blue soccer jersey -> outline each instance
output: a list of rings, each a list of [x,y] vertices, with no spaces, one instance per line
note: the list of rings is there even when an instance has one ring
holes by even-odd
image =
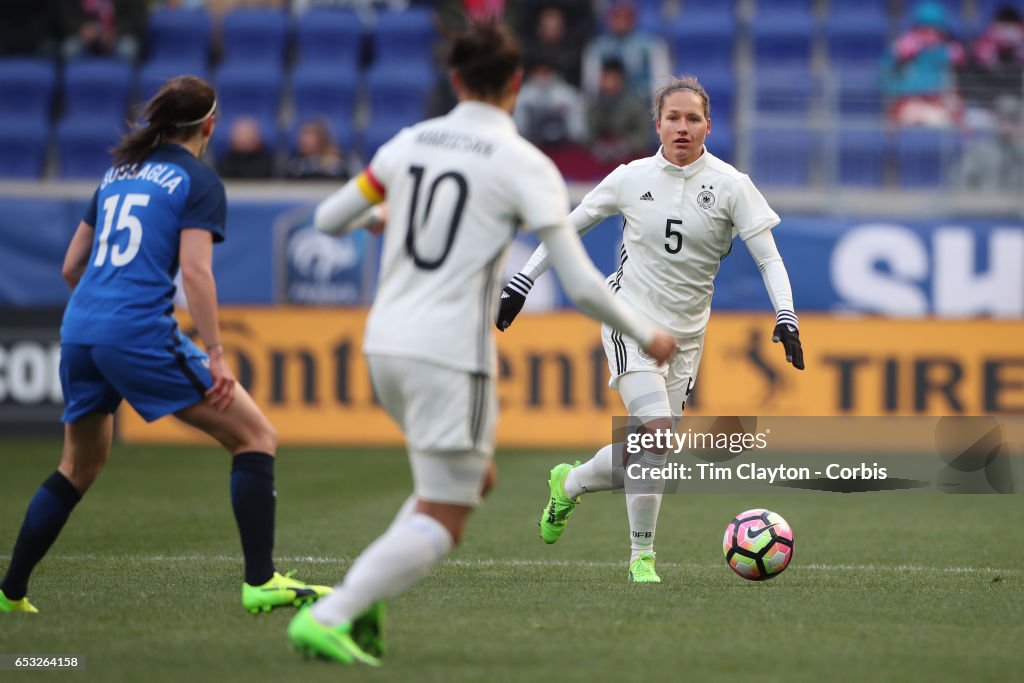
[[[184,227],[210,230],[216,243],[225,239],[226,201],[224,187],[214,170],[180,146],[167,143],[156,148],[143,164],[112,167],[106,173],[82,219],[95,228],[92,249],[86,269],[65,310],[61,331],[62,343],[127,346],[165,346],[173,342],[177,326],[173,315],[174,277],[178,269],[179,233]]]

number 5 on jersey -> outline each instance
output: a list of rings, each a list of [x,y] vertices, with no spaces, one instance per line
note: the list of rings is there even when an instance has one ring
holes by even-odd
[[[121,195],[112,195],[103,202],[104,220],[93,265],[100,268],[105,262],[109,250],[111,266],[119,267],[126,265],[137,255],[142,239],[143,227],[139,218],[131,214],[132,208],[149,206],[150,195],[138,193],[130,193],[125,196],[118,213],[117,209]],[[128,244],[124,247],[115,244],[111,250],[109,246],[110,235],[113,227],[115,213],[117,213],[117,231],[129,230]]]
[[[667,219],[665,230],[666,243],[665,244],[665,250],[670,254],[676,254],[680,252],[683,244],[683,237],[681,231],[674,229],[676,225],[681,226],[683,221],[676,219]]]

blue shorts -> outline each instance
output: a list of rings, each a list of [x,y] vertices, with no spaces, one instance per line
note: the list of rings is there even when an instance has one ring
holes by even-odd
[[[199,402],[212,384],[208,356],[189,339],[178,333],[173,344],[162,347],[145,347],[86,345],[66,343],[61,345],[60,376],[65,406],[62,422],[73,423],[92,412],[113,413],[124,398],[148,423]]]

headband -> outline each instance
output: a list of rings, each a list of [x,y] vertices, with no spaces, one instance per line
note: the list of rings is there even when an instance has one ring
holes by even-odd
[[[217,100],[215,99],[209,111],[205,115],[198,119],[192,121],[176,123],[172,125],[178,128],[194,126],[202,123],[209,119],[215,112],[217,107]]]

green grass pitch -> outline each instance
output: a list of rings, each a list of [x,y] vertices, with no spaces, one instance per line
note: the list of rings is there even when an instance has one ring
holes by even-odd
[[[24,680],[167,681],[604,681],[1018,681],[1024,666],[1024,510],[1020,496],[782,494],[755,498],[718,494],[665,496],[657,542],[661,585],[632,586],[626,582],[627,528],[622,496],[596,493],[583,501],[560,544],[546,547],[537,537],[536,520],[546,499],[546,471],[559,461],[588,454],[501,452],[498,489],[471,521],[466,541],[447,563],[390,607],[388,640],[391,651],[380,671],[305,660],[288,648],[284,633],[291,609],[253,617],[240,607],[241,559],[228,496],[229,458],[215,448],[160,448],[116,446],[110,463],[34,576],[29,593],[41,615],[0,615],[0,654],[82,654],[88,663],[83,671],[26,674]],[[312,582],[335,583],[358,552],[384,529],[411,487],[407,464],[399,451],[286,448],[278,456],[277,566]],[[727,569],[720,546],[723,530],[734,513],[764,506],[784,515],[796,531],[796,557],[784,575],[765,583],[745,582]],[[4,568],[27,502],[60,457],[57,442],[1,441],[0,568]]]

